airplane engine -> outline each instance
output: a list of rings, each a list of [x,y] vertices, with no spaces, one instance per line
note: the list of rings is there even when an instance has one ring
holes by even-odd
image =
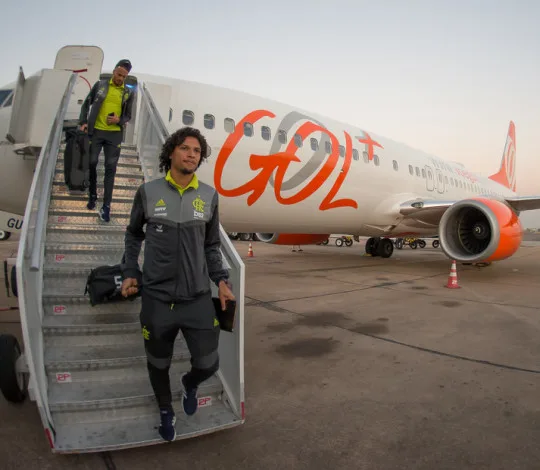
[[[501,260],[511,256],[519,249],[522,239],[522,226],[516,213],[503,202],[485,198],[475,198],[457,202],[447,209],[440,221],[439,230],[439,237],[442,250],[450,259],[462,262],[488,262]]]
[[[329,238],[329,234],[291,234],[269,233],[256,233],[257,238],[262,242],[281,245],[307,245],[316,244],[324,241]]]

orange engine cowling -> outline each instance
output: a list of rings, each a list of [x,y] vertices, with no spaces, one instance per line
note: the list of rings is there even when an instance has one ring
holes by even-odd
[[[516,213],[504,203],[500,201],[486,198],[474,198],[457,202],[447,209],[440,221],[439,234],[441,247],[445,254],[451,259],[462,262],[488,262],[501,260],[510,257],[517,251],[521,244],[523,231],[520,221]]]
[[[324,241],[329,238],[329,234],[289,234],[267,233],[256,233],[257,238],[261,241],[267,243],[283,245],[307,245],[316,244]]]

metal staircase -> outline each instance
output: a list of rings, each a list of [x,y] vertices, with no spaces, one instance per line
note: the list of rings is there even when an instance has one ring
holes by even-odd
[[[70,194],[65,187],[63,171],[63,148],[60,144],[65,110],[73,82],[72,78],[60,106],[48,140],[42,151],[29,197],[17,260],[17,275],[20,308],[25,350],[23,358],[30,376],[30,396],[36,403],[53,452],[66,453],[92,452],[119,449],[165,442],[158,435],[159,413],[148,376],[143,340],[139,323],[140,299],[92,307],[84,293],[87,278],[92,268],[120,263],[124,250],[124,235],[135,193],[141,183],[160,176],[157,172],[157,148],[162,144],[168,132],[158,116],[150,95],[141,86],[138,146],[123,144],[115,178],[110,224],[99,221],[97,210],[100,206],[104,170],[102,154],[98,168],[98,201],[96,210],[90,211],[86,208],[87,196],[83,194]],[[239,425],[244,422],[243,367],[243,325],[244,265],[221,226],[222,251],[226,267],[230,269],[233,290],[238,301],[237,324],[234,333],[222,332],[220,339],[220,370],[199,388],[199,411],[189,418],[183,414],[181,403],[182,386],[180,378],[190,367],[189,352],[180,332],[178,336],[170,372],[173,401],[177,417],[177,439],[183,439]]]

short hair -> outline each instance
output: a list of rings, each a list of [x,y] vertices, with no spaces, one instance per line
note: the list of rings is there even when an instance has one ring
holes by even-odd
[[[193,137],[197,139],[201,147],[201,157],[197,169],[199,168],[203,161],[207,160],[208,152],[208,145],[206,140],[199,130],[191,127],[184,127],[171,134],[163,144],[159,157],[159,172],[166,172],[170,170],[171,164],[170,158],[176,147],[182,144],[187,137]]]
[[[131,62],[127,59],[122,59],[117,63],[115,68],[117,67],[121,67],[127,70],[129,74],[130,70],[131,72],[132,66]]]

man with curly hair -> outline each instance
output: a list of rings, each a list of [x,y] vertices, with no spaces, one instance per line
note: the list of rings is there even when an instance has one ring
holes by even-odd
[[[235,300],[228,279],[229,273],[223,266],[220,245],[218,193],[210,186],[198,180],[195,173],[208,154],[207,142],[199,130],[186,126],[171,135],[164,144],[159,159],[160,172],[166,172],[166,176],[143,184],[137,189],[125,238],[124,280],[121,293],[126,297],[137,294],[142,277],[142,306],[140,316],[149,376],[160,411],[161,422],[159,433],[164,440],[171,441],[176,438],[175,417],[172,402],[169,370],[176,338],[180,329],[191,354],[191,370],[181,378],[183,388],[183,409],[188,416],[193,415],[198,407],[197,390],[200,384],[212,376],[219,368],[218,347],[220,328],[215,312],[209,278],[217,285],[222,308],[226,309],[226,301]],[[142,274],[139,268],[138,260],[143,240],[145,240],[144,264]]]

